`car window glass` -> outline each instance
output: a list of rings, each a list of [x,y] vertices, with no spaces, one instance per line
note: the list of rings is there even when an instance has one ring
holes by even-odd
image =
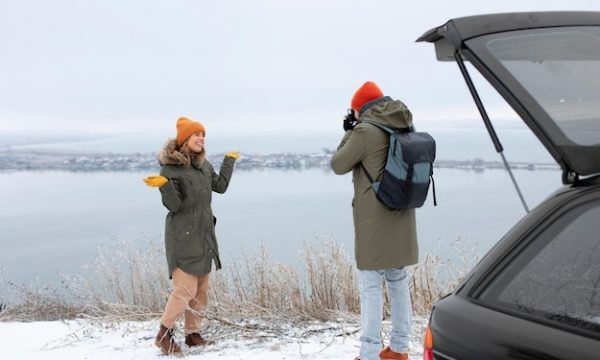
[[[580,145],[595,145],[600,144],[600,29],[596,27],[569,27],[560,29],[551,28],[517,31],[484,37],[488,50],[521,84],[535,99],[571,141]]]
[[[482,296],[482,300],[491,301],[503,307],[507,307],[513,310],[578,327],[600,332],[600,203],[588,204],[585,209],[573,210],[569,212],[540,235],[506,269]]]

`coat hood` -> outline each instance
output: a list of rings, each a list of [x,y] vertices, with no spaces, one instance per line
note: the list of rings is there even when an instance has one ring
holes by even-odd
[[[204,161],[205,155],[205,150],[204,148],[200,154],[196,155],[191,158],[179,150],[176,139],[170,139],[164,146],[159,153],[158,158],[159,163],[161,166],[166,165],[183,166],[185,167],[191,164],[197,168],[201,168]]]
[[[359,116],[359,120],[367,120],[385,125],[386,126],[396,129],[407,128],[413,126],[412,119],[412,115],[410,111],[404,103],[398,100],[393,100],[390,96],[386,96],[367,103],[362,108]]]

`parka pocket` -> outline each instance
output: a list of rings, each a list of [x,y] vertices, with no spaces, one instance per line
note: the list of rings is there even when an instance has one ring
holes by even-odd
[[[193,218],[190,214],[180,214],[173,218],[172,225],[172,232],[175,238],[174,240],[182,242],[187,241],[192,238],[196,225]]]

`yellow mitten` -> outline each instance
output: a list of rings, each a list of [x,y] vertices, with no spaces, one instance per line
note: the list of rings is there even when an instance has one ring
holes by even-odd
[[[236,160],[240,157],[240,153],[236,151],[230,151],[225,154],[225,157],[230,157]]]
[[[168,183],[169,181],[168,179],[162,176],[149,176],[143,179],[143,180],[146,184],[147,185],[151,187],[160,187]]]

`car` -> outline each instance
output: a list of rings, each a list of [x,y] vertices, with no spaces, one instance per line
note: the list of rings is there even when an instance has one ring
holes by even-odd
[[[499,153],[503,150],[470,75],[470,69],[476,69],[506,101],[541,142],[561,167],[563,185],[518,221],[482,258],[451,293],[433,304],[425,337],[423,358],[427,360],[470,359],[600,359],[600,12],[533,12],[478,15],[452,19],[422,35],[417,41],[433,43],[438,61],[456,61]]]

